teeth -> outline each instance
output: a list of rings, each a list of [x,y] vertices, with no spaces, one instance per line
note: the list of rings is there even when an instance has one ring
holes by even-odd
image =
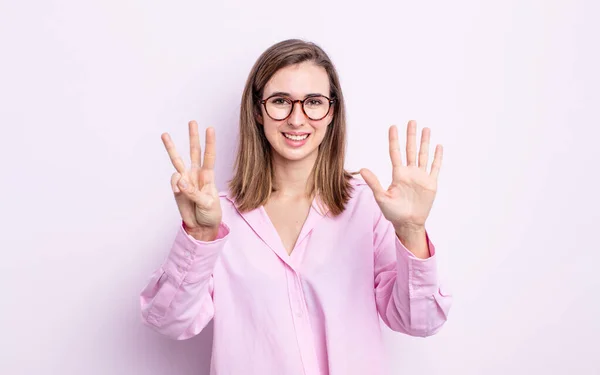
[[[308,136],[308,134],[300,136],[292,135],[285,133],[284,132],[284,136],[289,139],[297,141],[300,141],[306,139]]]

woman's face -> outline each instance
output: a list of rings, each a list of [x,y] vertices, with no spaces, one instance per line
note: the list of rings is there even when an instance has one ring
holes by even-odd
[[[324,138],[328,126],[331,122],[333,117],[333,103],[323,119],[317,120],[311,120],[303,111],[302,104],[298,102],[293,105],[292,113],[285,120],[275,120],[268,115],[263,105],[261,105],[261,119],[266,137],[274,151],[274,157],[289,161],[298,161],[308,159],[316,160],[318,152],[318,147]],[[269,114],[276,118],[282,118],[277,113],[285,113],[285,106],[290,106],[282,99],[299,100],[310,98],[306,101],[305,108],[314,119],[322,116],[315,116],[321,105],[328,107],[328,103],[316,98],[317,94],[330,98],[329,78],[325,69],[309,62],[299,64],[290,66],[281,69],[274,74],[265,86],[262,99],[266,99],[276,94],[277,96],[270,99]]]

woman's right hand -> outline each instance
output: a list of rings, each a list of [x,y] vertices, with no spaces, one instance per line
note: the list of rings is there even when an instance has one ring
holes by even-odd
[[[215,132],[213,128],[207,128],[206,133],[204,160],[201,162],[201,150],[198,132],[198,126],[196,121],[189,121],[190,152],[191,166],[187,171],[183,159],[178,155],[175,146],[168,133],[163,133],[161,137],[172,163],[176,170],[171,179],[171,185],[186,231],[195,238],[201,240],[212,240],[216,237],[222,218],[222,214],[218,192],[215,183],[214,171],[215,155]]]

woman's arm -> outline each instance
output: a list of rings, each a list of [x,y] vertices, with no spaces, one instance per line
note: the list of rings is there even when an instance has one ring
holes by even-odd
[[[227,239],[229,228],[221,222],[215,241],[200,241],[186,233],[183,225],[180,227],[167,258],[161,267],[154,272],[140,295],[141,312],[143,322],[154,330],[166,336],[180,340],[191,338],[201,332],[214,315],[214,309],[212,296],[213,288],[213,269]]]
[[[447,319],[452,302],[452,297],[439,282],[434,246],[425,232],[425,244],[415,246],[428,246],[429,256],[425,259],[421,259],[415,256],[400,240],[393,225],[380,214],[376,220],[374,231],[375,298],[378,311],[385,324],[393,330],[413,336],[427,337],[438,332]],[[413,244],[418,243],[416,236],[409,239]]]

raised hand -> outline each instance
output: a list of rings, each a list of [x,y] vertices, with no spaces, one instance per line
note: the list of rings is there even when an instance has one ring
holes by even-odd
[[[215,157],[215,130],[209,127],[206,131],[206,141],[203,163],[201,159],[201,150],[198,132],[198,124],[194,121],[189,121],[190,152],[191,166],[187,171],[184,162],[177,152],[175,146],[168,133],[163,133],[161,137],[172,163],[176,170],[171,179],[171,185],[186,231],[198,239],[204,239],[215,236],[222,218],[222,213],[217,189],[215,183],[214,171]]]
[[[396,126],[389,127],[389,151],[392,164],[392,184],[385,190],[375,175],[369,169],[361,169],[361,175],[372,190],[375,198],[383,214],[396,228],[423,229],[433,204],[437,189],[437,181],[442,162],[443,150],[442,145],[437,145],[430,173],[427,171],[429,154],[430,129],[424,128],[422,132],[420,147],[417,161],[416,122],[411,120],[407,126],[407,136],[406,151],[407,165],[403,165],[398,138],[398,132]]]

